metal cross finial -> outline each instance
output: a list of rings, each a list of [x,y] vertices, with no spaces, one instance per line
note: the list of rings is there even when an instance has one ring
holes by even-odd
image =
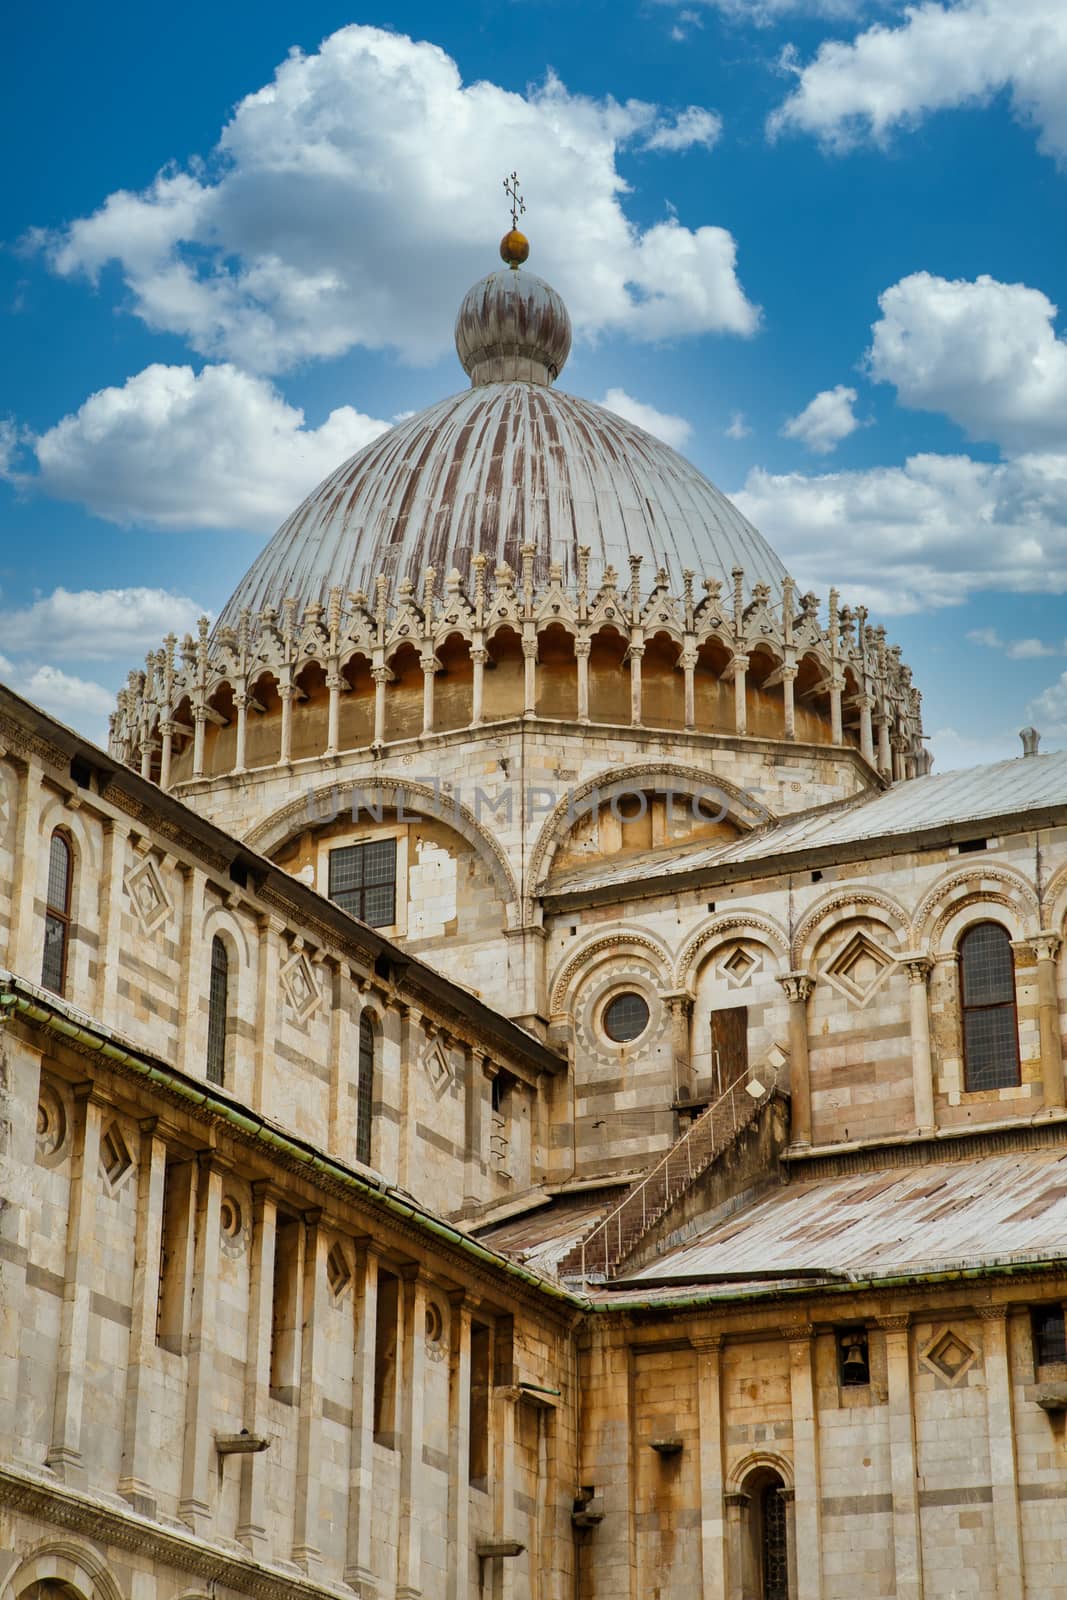
[[[519,180],[517,172],[513,171],[503,182],[503,186],[511,202],[512,228],[516,230],[519,216],[525,213],[526,207],[519,189]]]

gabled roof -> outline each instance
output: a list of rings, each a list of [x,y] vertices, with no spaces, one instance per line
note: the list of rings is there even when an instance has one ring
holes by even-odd
[[[948,831],[954,838],[978,837],[1007,823],[1014,830],[1034,823],[1067,822],[1067,750],[911,779],[885,790],[816,810],[753,832],[732,842],[684,847],[570,874],[552,881],[549,898],[581,894],[625,884],[649,883],[712,870],[732,879],[744,875],[739,869],[779,862],[784,869],[800,864],[797,859],[839,851],[846,854],[860,846],[866,854],[878,855],[877,845],[886,844],[885,854],[914,845],[920,835]]]

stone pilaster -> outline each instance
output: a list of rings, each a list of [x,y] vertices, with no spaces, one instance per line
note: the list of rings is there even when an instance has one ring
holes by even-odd
[[[116,1023],[118,971],[122,940],[122,915],[126,900],[123,883],[129,828],[119,820],[109,819],[103,823],[104,847],[100,891],[100,927],[95,990],[95,1010],[98,1018],[108,1024]]]
[[[448,1568],[446,1600],[467,1600],[471,1581],[469,1460],[470,1438],[471,1355],[471,1303],[461,1290],[450,1296],[449,1475],[447,1538]]]
[[[819,1466],[818,1429],[815,1402],[813,1329],[809,1324],[782,1329],[789,1345],[790,1389],[794,1457],[796,1546],[797,1554],[797,1600],[822,1600],[821,1492]]]
[[[896,1600],[923,1600],[922,1552],[911,1372],[909,1317],[905,1314],[878,1318],[877,1323],[883,1333],[887,1373],[895,1583]]]
[[[691,1340],[696,1355],[700,1453],[700,1477],[702,1600],[727,1600],[727,1533],[724,1502],[723,1414],[721,1388],[721,1353],[723,1341],[721,1335]]]
[[[215,1466],[211,1422],[215,1398],[215,1320],[217,1312],[221,1197],[225,1164],[211,1152],[204,1152],[198,1160],[196,1209],[197,1218],[192,1303],[186,1367],[186,1402],[179,1515],[199,1537],[206,1537],[212,1520],[212,1471]]]
[[[1045,1108],[1062,1109],[1065,1103],[1064,1084],[1064,1067],[1057,981],[1057,957],[1061,943],[1060,935],[1045,929],[1030,940],[1037,960],[1038,1002],[1043,1094]]]
[[[378,1258],[362,1240],[358,1248],[353,1295],[353,1307],[355,1320],[352,1398],[352,1420],[348,1480],[348,1515],[345,1581],[359,1593],[362,1600],[373,1600],[376,1589],[373,1561],[374,1399],[378,1280]]]
[[[319,1515],[319,1490],[321,1467],[323,1384],[324,1298],[326,1294],[326,1258],[328,1239],[319,1211],[305,1215],[305,1241],[301,1295],[301,1360],[294,1515],[293,1560],[306,1573],[314,1576],[318,1571],[322,1557],[317,1542]]]
[[[138,1188],[131,1326],[127,1370],[122,1462],[118,1490],[142,1515],[155,1516],[154,1462],[159,1442],[154,1433],[159,1377],[156,1350],[156,1322],[161,1270],[162,1230],[167,1149],[155,1118],[142,1121],[138,1169]]]
[[[11,920],[6,963],[12,971],[34,983],[40,982],[43,954],[43,925],[39,925],[35,907],[36,890],[39,877],[38,863],[43,849],[47,852],[47,841],[42,845],[39,832],[42,772],[36,761],[28,760],[20,775],[14,842],[14,865],[12,883]]]
[[[928,995],[928,978],[933,964],[930,958],[921,952],[908,952],[900,958],[909,979],[910,1020],[914,1116],[916,1129],[927,1134],[933,1131],[936,1125]]]
[[[182,870],[184,880],[181,919],[181,958],[179,1032],[180,1066],[190,1077],[204,1079],[206,1068],[204,1053],[206,1035],[199,1025],[201,1001],[204,991],[203,976],[208,967],[203,954],[203,928],[205,913],[206,876],[198,866],[186,865]]]
[[[1011,1368],[1007,1336],[1007,1307],[1003,1304],[977,1308],[982,1324],[989,1452],[996,1567],[995,1592],[999,1600],[1024,1600],[1023,1552],[1018,1493],[1017,1462]]]
[[[417,1267],[402,1272],[402,1310],[400,1386],[401,1442],[396,1600],[417,1600],[421,1595],[421,1539],[423,1504],[423,1472],[426,1283]]]
[[[258,1183],[253,1186],[253,1209],[245,1374],[243,1426],[253,1435],[265,1434],[269,1411],[269,1398],[277,1196],[268,1184]],[[257,1560],[270,1558],[267,1500],[267,1463],[261,1453],[242,1454],[237,1537]]]

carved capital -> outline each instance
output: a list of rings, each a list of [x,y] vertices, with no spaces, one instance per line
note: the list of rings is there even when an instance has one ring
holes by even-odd
[[[906,1313],[897,1315],[881,1316],[875,1318],[876,1326],[886,1332],[906,1330],[910,1325],[910,1314]]]
[[[781,1336],[791,1342],[811,1341],[814,1335],[814,1326],[810,1323],[799,1323],[801,1324],[785,1325],[780,1328]]]
[[[812,974],[802,971],[792,971],[778,976],[777,980],[785,992],[791,1004],[803,1004],[807,1002],[815,986],[815,979]]]
[[[1042,930],[1031,937],[1028,942],[1032,947],[1038,961],[1055,961],[1062,943],[1061,937],[1057,932],[1050,930]]]
[[[1007,1303],[976,1307],[976,1311],[979,1319],[984,1322],[1001,1323],[1005,1322],[1009,1308]]]
[[[905,969],[910,982],[914,984],[925,984],[933,965],[932,959],[923,952],[906,952],[898,958],[900,963]]]

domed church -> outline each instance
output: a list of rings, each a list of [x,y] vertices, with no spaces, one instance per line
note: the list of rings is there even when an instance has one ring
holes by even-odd
[[[1029,728],[1018,760],[933,774],[909,667],[865,609],[801,591],[761,533],[691,464],[639,427],[559,388],[572,340],[567,306],[526,264],[530,244],[513,226],[495,270],[465,295],[454,333],[468,388],[395,426],[335,470],[280,527],[210,628],[165,640],[121,693],[107,753],[0,689],[0,1081],[5,1103],[0,1261],[0,1600],[603,1600],[1051,1600],[1067,1593],[1067,1182],[1062,935],[1067,914],[1067,755],[1042,755]]]

